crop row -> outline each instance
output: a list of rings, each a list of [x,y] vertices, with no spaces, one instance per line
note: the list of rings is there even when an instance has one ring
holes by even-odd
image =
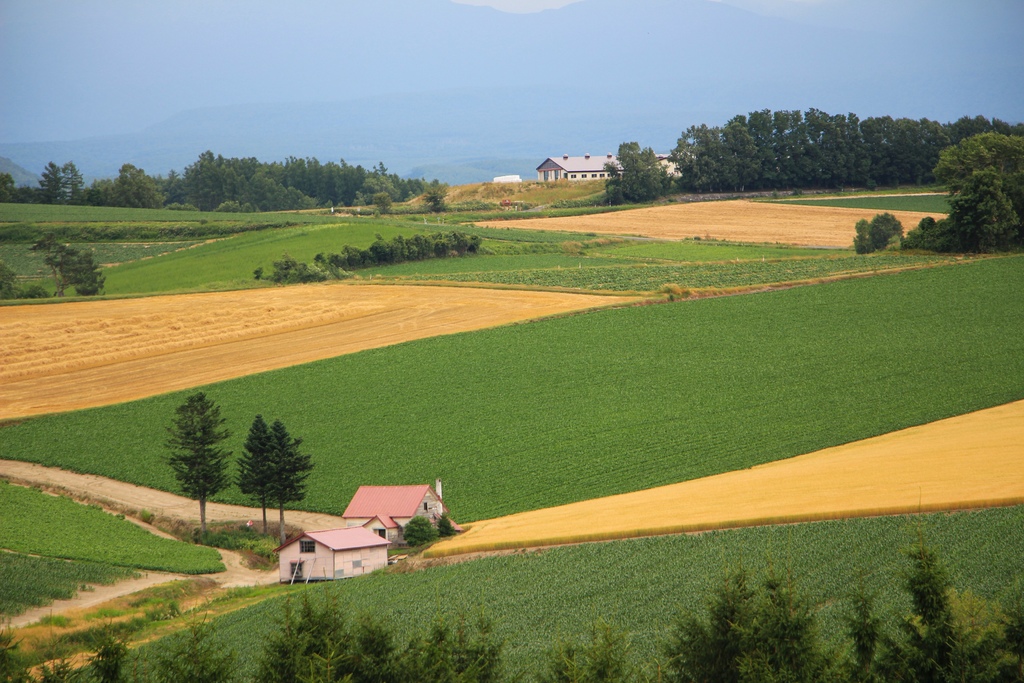
[[[17,615],[29,608],[48,604],[54,600],[72,598],[84,585],[91,584],[105,585],[136,576],[136,572],[127,568],[91,562],[74,561],[32,556],[8,552],[0,552],[0,617]]]
[[[340,514],[359,484],[413,484],[444,478],[446,499],[457,521],[467,521],[668,484],[781,459],[1024,398],[1024,258],[1009,257],[758,294],[616,309],[401,344],[220,383],[203,389],[220,407],[233,436],[226,445],[237,454],[255,414],[281,419],[312,455],[315,466],[302,508]],[[184,391],[97,409],[35,418],[0,429],[5,457],[88,472],[170,491],[178,490],[166,460],[165,429],[188,392]],[[221,498],[227,502],[250,502],[233,490]]]
[[[483,282],[507,285],[527,285],[592,290],[633,291],[655,291],[666,285],[676,285],[682,288],[724,288],[775,284],[902,268],[912,268],[953,262],[953,257],[886,254],[879,255],[789,259],[774,261],[743,261],[724,263],[698,263],[671,265],[649,264],[611,267],[587,265],[576,268],[541,269],[424,275],[419,279],[471,282]]]
[[[116,566],[195,574],[224,571],[217,550],[158,537],[97,507],[83,505],[66,498],[47,495],[35,490],[0,482],[0,548],[50,557],[97,562]]]
[[[633,659],[639,665],[656,659],[678,615],[703,610],[711,593],[725,578],[726,569],[742,565],[757,576],[772,562],[777,572],[790,576],[817,608],[825,637],[842,635],[851,591],[861,583],[874,595],[876,608],[889,630],[910,607],[903,584],[909,563],[904,553],[921,531],[949,570],[957,589],[1002,602],[1010,598],[1020,575],[1020,558],[1024,552],[1024,506],[976,512],[825,522],[591,544],[489,558],[414,572],[379,573],[364,578],[307,588],[314,600],[326,592],[336,594],[344,617],[351,620],[362,612],[393,622],[401,640],[426,629],[435,618],[483,612],[494,621],[497,636],[505,642],[505,667],[511,681],[537,670],[545,652],[560,638],[580,638],[599,617],[628,632]],[[241,676],[252,672],[265,634],[280,620],[284,599],[275,599],[214,620],[219,648],[236,651]],[[142,652],[151,660],[167,642],[146,646]]]

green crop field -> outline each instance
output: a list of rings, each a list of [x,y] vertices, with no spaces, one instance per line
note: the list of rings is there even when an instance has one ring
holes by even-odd
[[[717,262],[673,265],[653,264],[637,264],[613,267],[600,259],[579,260],[579,266],[558,269],[504,270],[459,273],[449,270],[447,274],[423,275],[416,279],[470,282],[596,290],[652,292],[670,283],[685,288],[724,288],[775,284],[900,268],[916,267],[954,263],[955,256],[916,256],[888,253],[859,256],[848,253],[842,257],[790,259],[764,262],[755,260],[721,263]]]
[[[101,264],[119,264],[148,258],[190,247],[199,243],[183,241],[179,242],[115,243],[70,244],[77,250],[93,252],[95,262]],[[0,244],[0,259],[19,275],[29,277],[49,277],[49,271],[43,260],[43,254],[31,251],[31,244]]]
[[[524,269],[574,269],[579,267],[627,265],[639,263],[635,259],[587,255],[574,256],[566,254],[551,253],[547,254],[536,254],[504,255],[482,255],[411,262],[388,266],[381,266],[353,271],[358,276],[379,275],[385,277],[392,277],[426,275],[437,275],[436,279],[447,280],[464,279],[474,281],[473,273],[483,273],[482,281],[490,281],[488,277],[490,273],[509,271],[520,271]],[[456,277],[447,277],[446,274],[460,274]]]
[[[760,245],[748,245],[708,241],[684,240],[682,241],[631,241],[602,249],[603,253],[618,256],[689,262],[748,260],[799,258],[824,258],[849,254],[851,250],[829,249],[807,249],[795,247]]]
[[[943,194],[932,194],[928,195],[868,196],[842,198],[785,200],[779,203],[866,209],[875,209],[879,211],[909,211],[939,214],[947,214],[950,210],[947,196]],[[904,226],[905,231],[917,226]]]
[[[95,507],[83,505],[66,498],[47,495],[38,491],[0,482],[0,548],[49,557],[97,562],[124,567],[196,574],[224,571],[217,550],[158,537],[126,521]]]
[[[889,629],[911,606],[903,588],[903,571],[910,566],[902,551],[916,539],[918,524],[922,522],[927,542],[937,548],[958,590],[968,590],[987,599],[1005,600],[1020,578],[1020,559],[1024,551],[1024,507],[914,518],[894,517],[757,528],[686,536],[665,537],[585,545],[483,559],[410,573],[384,573],[305,589],[315,601],[323,593],[334,593],[348,619],[365,612],[395,624],[400,641],[427,629],[435,618],[475,613],[481,608],[494,620],[497,635],[505,641],[505,670],[511,681],[526,673],[536,673],[545,653],[558,638],[580,638],[599,617],[628,632],[635,664],[648,663],[657,657],[676,615],[692,610],[702,610],[710,594],[723,580],[726,567],[741,566],[762,575],[770,558],[779,572],[791,570],[796,582],[817,607],[824,636],[831,639],[841,636],[850,592],[860,581],[875,594],[877,610]],[[280,617],[284,600],[277,599],[216,619],[216,643],[237,653],[241,676],[252,673],[263,637]],[[169,644],[165,641],[143,647],[142,654],[151,659]]]
[[[124,264],[106,270],[106,294],[131,294],[240,288],[256,286],[252,271],[261,266],[268,276],[273,270],[272,264],[286,252],[301,261],[311,262],[317,253],[339,252],[345,244],[365,248],[373,242],[377,233],[388,239],[398,234],[409,235],[424,232],[420,228],[367,219],[338,224],[312,225],[251,232],[202,245],[195,248],[166,255],[161,258]]]
[[[48,604],[55,600],[72,598],[83,585],[90,584],[108,585],[138,575],[135,571],[127,568],[91,562],[74,561],[32,556],[9,552],[0,552],[0,618],[18,615],[30,608]]]
[[[323,214],[286,212],[276,213],[234,213],[181,211],[162,209],[149,209],[59,205],[0,203],[0,223],[17,223],[21,222],[44,223],[115,222],[132,222],[147,223],[162,222],[179,223],[188,221],[275,224],[315,222],[321,222],[328,217]]]
[[[340,514],[359,485],[425,483],[441,476],[455,520],[468,521],[677,482],[784,458],[1024,398],[1024,257],[1008,257],[765,293],[617,309],[411,342],[207,386],[207,394],[222,406],[236,454],[255,415],[282,420],[312,455],[316,467],[303,508]],[[166,460],[165,429],[188,392],[179,392],[130,403],[32,419],[0,428],[4,457],[98,474],[171,491],[178,490]],[[231,502],[248,502],[234,489],[219,498]]]

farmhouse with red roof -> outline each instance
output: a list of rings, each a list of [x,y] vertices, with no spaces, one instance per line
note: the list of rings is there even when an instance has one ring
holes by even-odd
[[[396,486],[360,486],[342,516],[349,527],[361,527],[371,531],[379,536],[397,544],[404,543],[403,528],[414,516],[424,516],[436,525],[442,515],[448,511],[441,498],[441,480],[437,479],[434,489],[428,485]],[[459,527],[453,523],[455,530],[462,531]]]
[[[279,555],[280,582],[287,583],[317,581],[347,578],[364,574],[386,566],[388,562],[387,547],[392,543],[373,532],[361,527],[305,532],[291,539],[275,550]]]

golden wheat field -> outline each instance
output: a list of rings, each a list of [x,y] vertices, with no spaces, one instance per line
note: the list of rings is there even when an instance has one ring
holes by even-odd
[[[476,522],[464,534],[431,547],[427,554],[440,556],[496,549],[539,546],[767,524],[1006,505],[1024,503],[1024,400],[768,464],[658,488]]]
[[[5,307],[0,310],[0,419],[19,417],[105,405],[420,338],[477,329],[620,302],[621,298],[560,293],[460,288],[330,284],[132,299]]]
[[[773,243],[827,247],[851,247],[857,220],[870,219],[879,211],[871,209],[843,208],[731,200],[670,205],[585,216],[520,220],[513,224],[517,228],[617,235],[633,235],[662,239],[677,240],[696,237],[740,242]],[[915,227],[928,213],[897,211],[893,212],[907,231]],[[510,227],[508,221],[480,222],[487,227]]]

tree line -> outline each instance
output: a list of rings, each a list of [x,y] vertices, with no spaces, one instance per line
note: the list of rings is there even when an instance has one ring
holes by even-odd
[[[976,683],[1019,683],[1024,681],[1024,599],[1019,591],[1004,606],[955,589],[937,551],[920,538],[907,552],[909,562],[903,586],[911,609],[891,624],[878,615],[871,592],[862,584],[851,587],[845,609],[843,638],[828,641],[822,634],[815,607],[790,574],[769,569],[759,578],[740,568],[728,571],[702,611],[687,612],[668,627],[659,648],[661,657],[641,670],[631,660],[629,634],[598,618],[586,636],[557,639],[535,663],[527,678],[542,683],[780,683],[947,683],[955,680]],[[509,679],[504,670],[505,642],[496,635],[493,621],[482,612],[475,617],[437,618],[428,629],[403,642],[390,623],[368,614],[353,617],[332,592],[324,592],[315,599],[305,592],[296,606],[288,599],[275,627],[263,637],[253,680],[258,683],[347,681],[351,683],[496,683]],[[56,661],[43,667],[43,680],[115,683],[131,680],[128,669],[151,668],[158,682],[218,683],[237,680],[233,653],[223,647],[211,623],[194,620],[185,633],[173,636],[152,662],[130,662],[127,647],[108,636],[86,667],[75,672],[68,662]],[[8,632],[0,635],[0,675],[18,683],[32,680],[16,657],[17,644]]]
[[[862,120],[855,114],[832,115],[816,109],[771,111],[767,109],[733,117],[723,126],[695,125],[685,129],[667,160],[676,172],[674,176],[654,151],[635,142],[621,143],[618,154],[619,167],[609,167],[610,176],[605,187],[609,203],[644,203],[673,192],[732,192],[791,189],[841,189],[848,186],[874,187],[943,182],[935,169],[942,151],[975,136],[990,133],[1016,137],[1024,137],[1024,123],[1012,125],[995,118],[967,117],[945,124],[925,119],[873,117]]]
[[[279,284],[292,284],[324,281],[330,278],[340,279],[346,277],[349,271],[381,265],[390,265],[436,258],[458,257],[477,253],[482,242],[479,236],[456,231],[449,231],[403,237],[398,235],[387,241],[378,233],[374,242],[365,249],[346,244],[339,253],[317,253],[312,265],[298,260],[286,253],[278,260],[273,262],[273,270],[267,279]],[[264,279],[264,271],[261,267],[254,270],[254,280]]]
[[[116,178],[95,180],[87,187],[78,168],[71,160],[61,165],[51,161],[44,167],[38,187],[15,187],[11,174],[0,174],[0,202],[58,204],[237,212],[292,210],[333,206],[360,206],[405,201],[438,186],[438,182],[428,183],[422,179],[405,179],[391,172],[381,163],[370,169],[340,161],[323,163],[314,157],[304,158],[289,157],[283,162],[262,162],[254,158],[228,158],[205,151],[181,173],[172,170],[165,176],[152,176],[130,163],[122,165]]]

